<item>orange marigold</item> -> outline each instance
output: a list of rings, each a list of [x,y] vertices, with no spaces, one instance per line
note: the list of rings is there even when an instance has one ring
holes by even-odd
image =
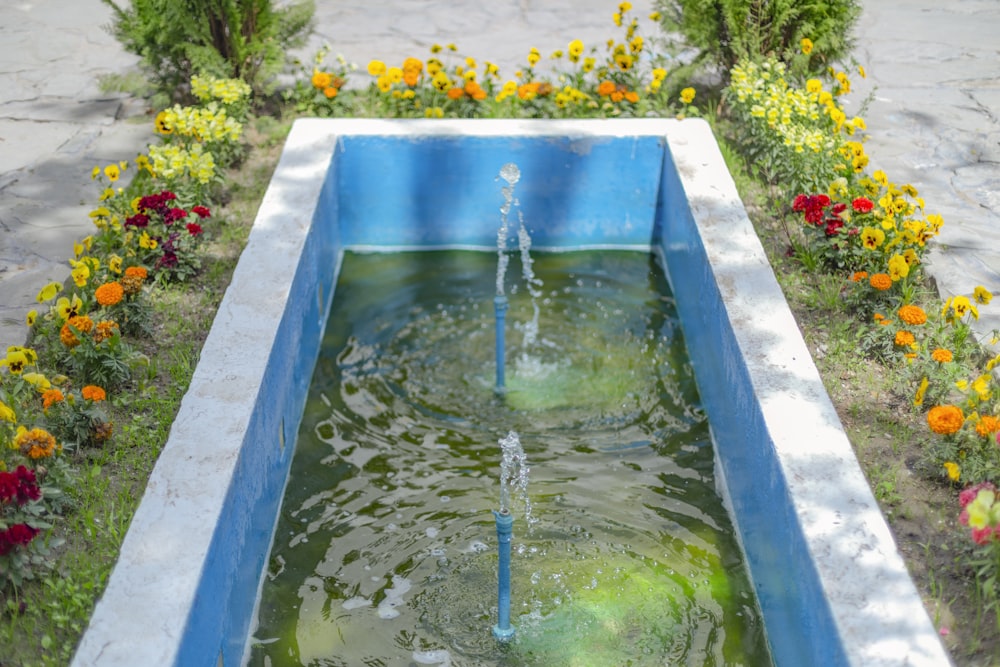
[[[119,282],[122,286],[125,294],[131,296],[140,292],[143,284],[143,280],[136,276],[131,276],[125,275],[120,278]]]
[[[895,336],[895,345],[900,346],[909,346],[915,343],[915,338],[913,334],[904,330],[898,330]]]
[[[106,397],[106,393],[104,389],[95,385],[86,385],[81,390],[81,395],[84,399],[96,402],[104,401]]]
[[[903,305],[898,311],[899,318],[904,322],[911,325],[919,325],[924,324],[927,320],[926,312],[920,307],[915,305]]]
[[[55,438],[48,432],[41,428],[36,428],[24,431],[15,438],[15,446],[21,450],[21,452],[30,458],[35,460],[52,456],[58,447]]]
[[[888,274],[880,273],[875,273],[869,279],[870,285],[877,290],[882,291],[890,289],[892,285],[892,279]]]
[[[604,96],[608,96],[616,90],[616,85],[612,81],[608,80],[603,80],[599,85],[597,91],[599,95]]]
[[[96,324],[93,336],[95,342],[99,343],[113,337],[115,331],[119,329],[118,323],[112,320],[105,320]]]
[[[101,284],[95,291],[95,297],[98,303],[103,306],[112,306],[120,302],[124,295],[124,290],[122,285],[115,281]]]
[[[457,100],[462,98],[465,94],[463,88],[457,87],[451,87],[447,92],[447,97],[452,100]]]
[[[931,354],[931,358],[936,361],[940,363],[945,363],[953,361],[953,355],[951,351],[943,348],[936,348]]]
[[[64,400],[64,394],[58,389],[48,389],[42,393],[43,409],[46,410],[54,404]]]
[[[982,437],[988,437],[994,433],[1000,432],[1000,420],[993,416],[987,415],[983,415],[976,424],[976,433]]]
[[[868,277],[869,274],[865,271],[857,271],[852,274],[851,279],[854,282],[860,282]]]
[[[82,333],[89,333],[93,328],[93,322],[87,315],[79,315],[70,318],[62,327],[60,331],[60,341],[67,347],[73,348],[80,343],[71,328],[73,327]]]
[[[125,269],[124,274],[127,276],[136,277],[141,280],[145,280],[148,276],[148,272],[146,268],[139,266],[132,266]]]
[[[954,434],[960,430],[964,422],[964,415],[961,409],[954,405],[940,405],[930,409],[927,414],[927,421],[930,428],[933,432],[944,435]]]

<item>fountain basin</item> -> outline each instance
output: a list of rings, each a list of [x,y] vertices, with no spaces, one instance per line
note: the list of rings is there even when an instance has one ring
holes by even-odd
[[[938,665],[949,663],[856,460],[708,128],[701,120],[529,121],[401,121],[309,119],[294,126],[165,447],[122,548],[121,555],[74,659],[74,665],[236,665],[241,663],[305,399],[344,249],[495,248],[500,166],[512,161],[522,169],[517,195],[536,248],[642,248],[661,254],[676,299],[716,450],[717,475],[746,555],[776,665]]]

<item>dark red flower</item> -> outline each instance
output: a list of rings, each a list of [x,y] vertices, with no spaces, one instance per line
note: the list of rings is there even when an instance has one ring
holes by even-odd
[[[165,225],[170,225],[177,221],[187,217],[187,211],[181,208],[175,207],[167,210],[163,215]]]
[[[201,205],[197,205],[190,209],[202,219],[210,217],[210,210],[206,207]]]
[[[148,215],[141,213],[136,214],[125,219],[124,228],[133,227],[145,228],[148,225],[149,219]]]
[[[27,468],[22,464],[13,472],[0,472],[0,502],[14,501],[19,505],[23,505],[32,500],[38,500],[41,496],[41,491],[37,483],[34,471]]]
[[[829,237],[838,235],[840,229],[844,226],[844,222],[838,218],[829,218],[826,223],[825,234]]]
[[[14,524],[4,531],[0,531],[0,555],[4,555],[10,553],[16,546],[29,544],[40,531],[26,524]]]
[[[852,206],[855,211],[859,213],[868,213],[873,209],[874,203],[870,200],[864,197],[858,197],[852,201]]]
[[[847,206],[845,203],[839,202],[834,205],[831,212],[834,216],[839,216],[842,212],[846,210]]]
[[[795,197],[793,204],[793,210],[799,212],[805,210],[807,202],[809,198],[806,194],[800,194]]]
[[[192,222],[186,225],[187,230],[191,236],[199,236],[202,232],[202,227],[198,223]]]

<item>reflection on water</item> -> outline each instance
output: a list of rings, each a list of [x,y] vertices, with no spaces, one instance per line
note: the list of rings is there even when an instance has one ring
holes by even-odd
[[[679,325],[662,271],[647,254],[632,252],[581,252],[536,255],[534,271],[544,283],[537,337],[527,348],[516,323],[532,316],[527,293],[509,286],[507,391],[500,397],[494,391],[493,311],[495,253],[439,252],[347,256],[310,393],[271,556],[249,659],[251,665],[511,665],[765,665],[770,663],[757,607],[728,518],[714,490],[712,449]],[[515,517],[512,566],[512,621],[518,631],[514,642],[499,646],[489,630],[496,621],[496,541],[492,512],[499,503],[500,439],[516,430],[530,466],[531,522],[512,496]]]

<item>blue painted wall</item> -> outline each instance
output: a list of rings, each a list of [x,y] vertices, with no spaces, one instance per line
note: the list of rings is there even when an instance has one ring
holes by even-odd
[[[650,243],[665,140],[654,136],[620,138],[572,137],[437,137],[432,139],[391,136],[341,137],[336,153],[339,215],[345,245],[400,245],[429,246],[445,244],[495,247],[502,203],[500,169],[505,163],[516,163],[522,176],[513,189],[535,246],[555,246],[609,244],[646,245]]]
[[[743,353],[736,338],[688,200],[668,150],[664,156],[657,242],[663,251],[667,271],[682,322],[704,409],[708,415],[717,453],[727,484],[732,506],[764,619],[775,665],[795,667],[810,665],[832,667],[848,664],[841,642],[798,520],[790,502],[787,482],[780,468]]]

